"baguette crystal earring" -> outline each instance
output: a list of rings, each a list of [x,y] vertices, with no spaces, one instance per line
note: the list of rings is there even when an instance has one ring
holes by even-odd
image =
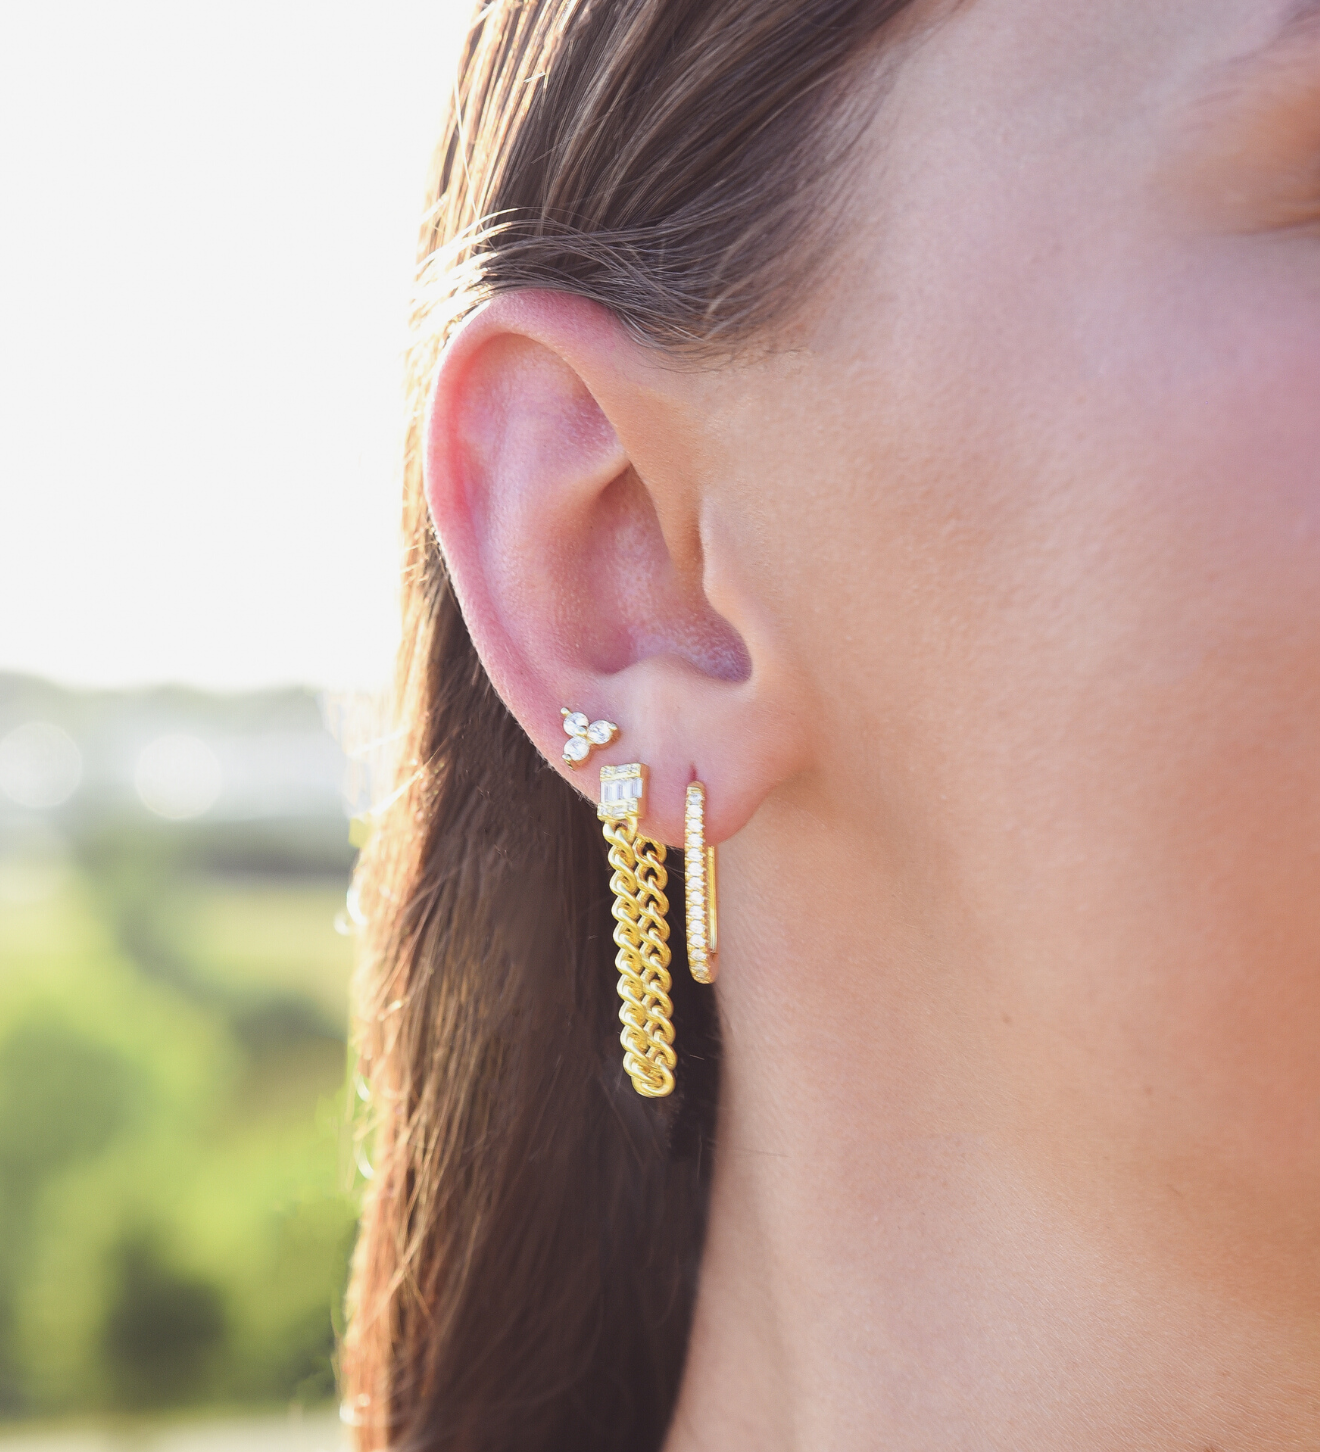
[[[600,768],[601,793],[598,813],[609,848],[616,956],[625,1069],[638,1093],[648,1098],[663,1098],[674,1091],[676,1062],[671,985],[665,846],[640,832],[649,771],[641,762]]]
[[[706,792],[702,782],[692,782],[686,789],[684,859],[688,960],[693,979],[702,984],[714,983],[718,966],[718,936],[716,862],[716,848],[706,843],[704,817]]]

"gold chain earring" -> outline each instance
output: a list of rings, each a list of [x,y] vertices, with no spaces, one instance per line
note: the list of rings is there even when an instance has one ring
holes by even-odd
[[[638,830],[644,811],[649,768],[640,763],[600,768],[601,794],[598,812],[609,847],[617,969],[625,1069],[638,1093],[649,1098],[663,1098],[674,1091],[676,1062],[671,987],[667,888],[666,847]]]
[[[706,844],[704,819],[706,794],[704,785],[698,781],[690,783],[686,790],[684,860],[688,960],[693,979],[702,984],[714,983],[718,968],[718,931],[716,865],[716,847]]]

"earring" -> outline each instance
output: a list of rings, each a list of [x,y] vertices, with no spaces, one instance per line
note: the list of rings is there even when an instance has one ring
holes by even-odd
[[[717,973],[718,933],[716,867],[716,847],[706,844],[704,827],[705,787],[701,782],[691,782],[686,791],[684,858],[688,960],[693,979],[702,984],[714,983]]]
[[[562,760],[572,769],[587,758],[594,747],[608,745],[618,734],[619,728],[613,723],[605,720],[589,721],[586,715],[580,712],[571,712],[565,706],[561,711],[565,731],[569,738],[564,748]]]
[[[638,1094],[658,1099],[673,1092],[676,1061],[672,1013],[668,911],[665,846],[639,832],[639,821],[644,815],[649,768],[640,763],[600,768],[601,794],[598,813],[609,848],[615,926],[616,960],[624,1066]]]

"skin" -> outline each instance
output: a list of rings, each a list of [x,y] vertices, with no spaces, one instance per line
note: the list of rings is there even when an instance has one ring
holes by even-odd
[[[498,688],[550,760],[559,763],[561,704],[618,721],[623,734],[579,776],[593,795],[598,764],[642,760],[653,768],[650,831],[679,843],[683,785],[700,776],[721,855],[721,1009],[726,1053],[711,1221],[687,1372],[666,1452],[886,1449],[1310,1449],[1320,1446],[1320,25],[1275,0],[973,0],[947,15],[908,55],[861,154],[843,243],[809,308],[782,345],[718,368],[679,367],[639,345],[594,306],[540,293],[496,298],[449,345],[432,403],[427,488],[473,636]]]

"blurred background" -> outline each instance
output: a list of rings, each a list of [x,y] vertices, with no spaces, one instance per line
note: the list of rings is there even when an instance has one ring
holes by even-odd
[[[352,965],[351,842],[380,765],[379,702],[393,656],[400,354],[421,188],[468,0],[7,2],[0,9],[0,798],[0,1447],[9,1452],[143,1448],[339,1449],[344,1443],[334,1411],[334,1349],[359,1185],[346,1089],[346,991]]]

